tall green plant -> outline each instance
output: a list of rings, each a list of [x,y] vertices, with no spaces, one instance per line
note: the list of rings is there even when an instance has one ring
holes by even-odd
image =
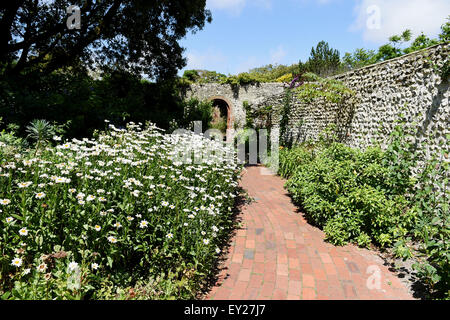
[[[55,130],[52,124],[45,120],[38,120],[34,120],[27,126],[26,131],[29,135],[27,137],[35,141],[35,156],[40,149],[40,148],[46,145],[54,134]]]

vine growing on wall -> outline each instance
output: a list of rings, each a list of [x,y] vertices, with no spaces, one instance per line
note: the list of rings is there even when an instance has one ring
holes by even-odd
[[[292,93],[291,88],[287,88],[285,91],[285,95],[283,101],[283,103],[280,116],[280,146],[284,147],[288,147],[290,144],[290,140],[288,136],[288,127],[291,110]]]
[[[304,102],[308,103],[312,103],[314,100],[322,98],[331,103],[342,103],[345,97],[354,95],[354,92],[351,90],[340,81],[330,78],[323,78],[316,75],[312,73],[306,73],[302,76],[303,84],[296,88],[295,89],[297,98]]]
[[[343,103],[345,99],[353,97],[356,94],[341,82],[337,80],[328,78],[323,78],[312,73],[304,73],[294,78],[286,89],[280,114],[280,145],[284,147],[289,147],[292,143],[292,139],[289,135],[288,128],[289,120],[291,116],[292,102],[294,96],[301,102],[309,104],[319,99],[323,99],[330,103]]]

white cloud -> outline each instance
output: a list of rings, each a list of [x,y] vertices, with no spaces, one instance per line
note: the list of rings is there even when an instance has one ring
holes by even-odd
[[[187,61],[187,65],[183,70],[199,69],[204,70],[217,70],[222,69],[224,65],[227,65],[228,61],[227,57],[221,52],[215,49],[210,48],[207,51],[200,53],[196,51],[190,51],[186,53]]]
[[[207,0],[207,8],[213,10],[220,10],[227,11],[234,15],[239,15],[246,6],[251,5],[257,7],[266,9],[270,9],[272,4],[272,0]]]
[[[236,15],[240,13],[245,6],[246,4],[246,0],[207,0],[207,6],[209,9],[213,9],[224,10]]]
[[[251,57],[247,57],[244,59],[240,59],[239,63],[233,71],[232,74],[238,74],[243,72],[247,72],[251,69],[262,66],[263,64],[261,58],[253,56],[249,56]]]
[[[283,46],[281,45],[280,45],[276,48],[278,49],[272,50],[270,52],[270,59],[272,64],[280,64],[282,63],[284,58],[286,57],[287,53]]]
[[[431,37],[435,37],[440,32],[440,27],[445,21],[450,12],[450,0],[359,0],[355,8],[356,20],[349,29],[353,31],[362,31],[364,40],[376,43],[383,43],[387,41],[390,36],[398,34],[409,28],[413,33],[413,37],[418,35],[422,32]],[[379,11],[379,25],[377,25],[377,15]]]

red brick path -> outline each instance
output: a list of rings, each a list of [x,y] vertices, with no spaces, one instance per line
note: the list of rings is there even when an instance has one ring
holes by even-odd
[[[241,185],[255,201],[245,206],[241,215],[243,228],[237,231],[218,282],[206,298],[218,300],[249,300],[258,299],[263,300],[340,299],[412,299],[412,295],[400,280],[383,265],[383,260],[373,252],[350,245],[343,247],[337,247],[325,242],[323,232],[308,224],[292,203],[283,187],[285,182],[279,176],[261,174],[262,167],[249,167],[243,174]],[[379,270],[380,288],[369,289],[367,285],[368,278],[375,279],[376,272],[366,273],[371,270]],[[376,286],[376,280],[372,283]]]

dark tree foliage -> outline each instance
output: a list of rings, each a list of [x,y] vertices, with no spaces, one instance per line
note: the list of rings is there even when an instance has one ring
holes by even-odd
[[[312,48],[310,57],[306,64],[308,71],[312,72],[320,76],[328,76],[336,73],[337,70],[339,70],[341,64],[340,59],[340,55],[339,51],[334,49],[330,48],[328,43],[324,41],[320,41],[317,46]]]
[[[146,74],[149,78],[162,79],[175,76],[178,69],[186,65],[182,55],[183,50],[177,42],[190,31],[194,32],[203,28],[206,21],[211,22],[211,13],[205,9],[206,0],[105,0],[101,1],[85,0],[55,0],[51,1],[37,0],[10,0],[1,2],[0,11],[0,61],[5,74],[15,74],[36,70],[48,73],[63,67],[70,66],[78,61],[89,66],[101,67],[107,65],[113,65],[138,74]],[[69,29],[66,24],[69,16],[65,9],[71,5],[77,5],[81,11],[81,29]]]
[[[167,130],[170,126],[170,121],[182,119],[185,105],[177,88],[176,75],[178,70],[186,65],[182,54],[183,50],[177,42],[190,31],[195,32],[203,28],[205,23],[211,21],[211,13],[205,9],[206,0],[127,0],[123,1],[109,0],[98,1],[88,0],[69,1],[55,0],[11,0],[0,2],[0,116],[6,125],[13,123],[19,126],[19,133],[24,134],[24,129],[32,119],[44,119],[62,124],[70,121],[67,136],[72,137],[88,136],[96,129],[103,128],[105,118],[120,125],[128,121],[143,122],[149,120]],[[81,30],[67,28],[67,20],[71,14],[65,11],[71,5],[77,5],[81,12]],[[142,81],[143,76],[152,81]]]

